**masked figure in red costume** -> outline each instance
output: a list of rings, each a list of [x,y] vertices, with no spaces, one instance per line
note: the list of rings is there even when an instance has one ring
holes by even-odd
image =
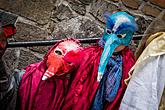
[[[60,110],[60,106],[61,107],[68,88],[69,86],[70,74],[68,73],[73,73],[73,72],[77,67],[76,61],[72,59],[78,59],[81,48],[80,45],[73,40],[69,39],[71,40],[66,40],[59,42],[54,46],[51,49],[48,53],[44,58],[44,60],[38,63],[34,64],[32,64],[26,68],[26,71],[20,83],[20,85],[18,93],[19,101],[20,99],[19,106],[20,110],[33,110],[31,109],[40,110]]]
[[[118,12],[111,15],[105,12],[106,23],[106,27],[104,31],[103,35],[99,42],[97,46],[91,46],[84,48],[82,53],[81,61],[79,61],[80,65],[76,73],[66,96],[62,110],[99,110],[118,110],[122,98],[125,90],[126,86],[124,82],[124,79],[128,78],[128,72],[134,64],[135,60],[133,54],[127,46],[128,46],[131,41],[133,34],[137,29],[137,25],[133,17],[125,12]]]
[[[6,73],[3,62],[1,58],[5,50],[7,42],[6,39],[10,36],[15,33],[15,28],[14,26],[12,27],[3,27],[2,33],[0,35],[0,69],[0,105],[1,105],[0,109],[3,110],[19,110],[17,109],[24,110],[60,110],[61,107],[68,89],[70,80],[70,73],[74,73],[74,71],[78,67],[77,62],[79,60],[73,60],[75,59],[79,59],[80,54],[82,49],[80,45],[76,40],[72,39],[63,40],[54,45],[50,50],[45,56],[43,61],[27,66],[25,72],[21,72],[17,74],[12,75]],[[18,97],[17,94],[17,90],[18,92]],[[17,106],[16,108],[16,104],[17,102]]]

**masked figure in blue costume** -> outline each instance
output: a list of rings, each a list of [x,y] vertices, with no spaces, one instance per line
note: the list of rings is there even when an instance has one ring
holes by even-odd
[[[86,110],[90,109],[95,110],[118,110],[122,98],[125,90],[126,86],[124,82],[124,79],[128,78],[128,72],[133,65],[135,61],[133,53],[129,50],[128,46],[131,41],[132,37],[134,33],[137,29],[137,25],[133,17],[125,12],[118,12],[111,15],[105,12],[106,26],[103,35],[99,42],[97,46],[89,46],[85,48],[81,54],[81,58],[76,62],[80,65],[74,77],[65,100],[62,110]]]

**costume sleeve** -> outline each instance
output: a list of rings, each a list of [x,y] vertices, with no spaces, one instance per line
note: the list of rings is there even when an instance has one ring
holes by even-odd
[[[1,58],[0,61],[0,103],[1,107],[0,108],[3,110],[15,110],[17,97],[17,85],[16,85],[14,77],[6,72],[5,68],[4,63]]]

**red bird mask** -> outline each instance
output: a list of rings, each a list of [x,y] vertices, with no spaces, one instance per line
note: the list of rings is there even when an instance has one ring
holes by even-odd
[[[78,53],[82,48],[76,41],[72,40],[63,40],[65,41],[61,42],[49,53],[47,61],[47,66],[48,68],[44,74],[42,78],[42,80],[45,80],[55,75],[58,76],[60,76],[70,72],[73,70],[74,70],[74,63],[73,65],[72,61],[65,60],[65,57],[68,56],[69,56],[70,60],[71,59],[77,58],[76,57]]]

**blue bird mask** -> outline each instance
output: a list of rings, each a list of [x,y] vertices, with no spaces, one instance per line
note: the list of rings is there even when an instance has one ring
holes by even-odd
[[[98,69],[98,75],[97,80],[100,81],[106,68],[108,61],[117,47],[121,45],[128,46],[131,41],[133,34],[137,29],[137,25],[135,21],[134,17],[125,12],[118,12],[111,15],[110,15],[107,13],[104,14],[106,21],[106,27],[103,34],[102,39],[102,40],[104,43],[104,49],[100,59],[100,63]]]

